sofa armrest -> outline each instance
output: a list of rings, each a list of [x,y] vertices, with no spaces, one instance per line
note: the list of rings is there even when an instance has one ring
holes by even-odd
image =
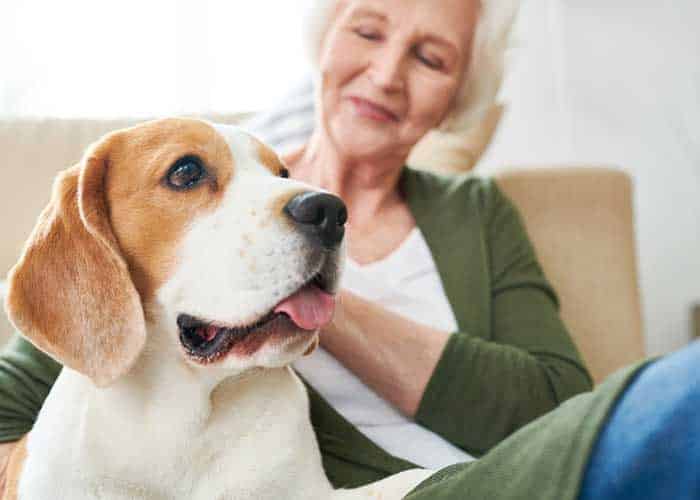
[[[502,171],[495,175],[498,184],[519,208],[545,272],[560,297],[562,315],[594,378],[598,382],[617,369],[645,356],[642,326],[641,302],[638,281],[631,178],[624,172],[614,168],[563,167],[559,168],[530,168]]]

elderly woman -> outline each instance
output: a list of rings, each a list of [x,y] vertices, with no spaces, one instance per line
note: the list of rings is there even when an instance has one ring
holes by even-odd
[[[542,273],[515,209],[492,182],[475,178],[443,179],[405,167],[410,150],[423,138],[455,133],[477,124],[484,111],[492,105],[500,80],[503,55],[515,4],[502,1],[359,0],[317,2],[313,47],[318,71],[316,127],[304,148],[286,158],[292,176],[336,193],[346,201],[350,215],[347,231],[348,263],[339,308],[332,326],[321,334],[322,352],[295,364],[298,371],[341,415],[387,452],[423,466],[436,468],[481,455],[511,432],[575,394],[590,388],[590,379],[558,315],[555,296]]]

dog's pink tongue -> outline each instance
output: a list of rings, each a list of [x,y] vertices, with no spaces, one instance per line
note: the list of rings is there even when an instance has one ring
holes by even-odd
[[[307,285],[294,294],[283,301],[275,307],[274,312],[279,312],[288,314],[294,323],[303,330],[315,330],[320,328],[331,321],[335,305],[335,297],[332,295],[321,290],[317,287],[312,285]]]

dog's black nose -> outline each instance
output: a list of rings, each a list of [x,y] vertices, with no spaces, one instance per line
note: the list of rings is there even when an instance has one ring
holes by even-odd
[[[329,250],[337,248],[342,240],[344,233],[344,225],[347,220],[347,210],[342,200],[338,197],[328,193],[306,192],[295,196],[285,205],[284,210],[302,231],[314,242]]]

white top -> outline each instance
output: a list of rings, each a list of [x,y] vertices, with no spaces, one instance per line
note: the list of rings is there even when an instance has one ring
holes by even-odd
[[[335,409],[369,438],[389,453],[427,468],[439,469],[455,463],[473,460],[471,456],[436,434],[407,418],[373,391],[325,350],[319,349],[312,355],[298,360],[293,366]],[[450,332],[457,330],[457,324],[446,296],[436,267],[429,249],[419,229],[415,228],[396,250],[382,260],[361,266],[348,259],[342,280],[342,287],[389,310],[419,323]]]

